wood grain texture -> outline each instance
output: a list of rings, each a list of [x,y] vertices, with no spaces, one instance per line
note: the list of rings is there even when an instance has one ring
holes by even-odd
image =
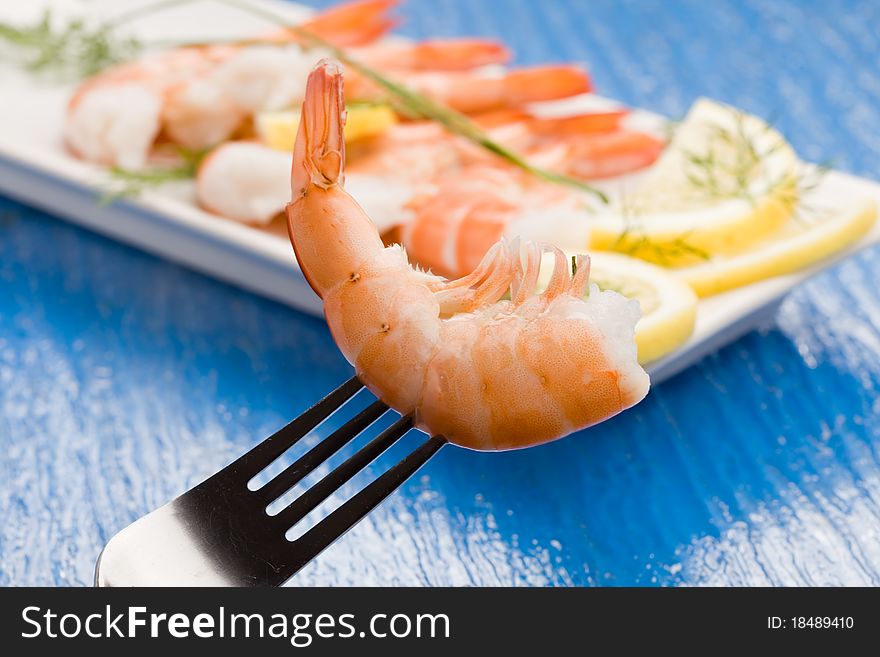
[[[298,576],[291,584],[613,585],[740,584],[880,584],[880,252],[874,249],[803,286],[784,303],[777,320],[654,390],[641,406],[599,427],[543,448],[497,455],[446,449],[414,480]],[[0,573],[0,585],[89,585],[97,552],[115,531],[215,471],[350,374],[321,322],[86,232],[18,204],[0,199]],[[602,93],[675,117],[683,115],[694,98],[705,94],[772,118],[804,157],[875,179],[880,178],[880,4],[863,2],[721,2],[412,0],[403,8],[409,36],[475,34],[501,37],[516,48],[520,64],[569,59],[587,62]],[[376,466],[392,464],[401,452],[390,452]]]

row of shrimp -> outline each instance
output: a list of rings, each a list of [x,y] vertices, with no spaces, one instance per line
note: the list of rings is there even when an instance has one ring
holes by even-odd
[[[246,131],[256,112],[299,106],[308,72],[327,52],[304,42],[300,32],[285,28],[237,44],[197,45],[166,50],[105,70],[82,83],[69,102],[65,130],[66,144],[77,157],[100,164],[139,170],[148,163],[158,144],[169,143],[194,151],[215,146]],[[569,66],[553,67],[550,82],[545,82],[547,69],[526,69],[495,76],[476,70],[507,61],[511,54],[499,43],[476,39],[439,40],[408,44],[379,39],[396,23],[389,13],[399,0],[359,0],[332,8],[302,23],[300,28],[336,47],[345,48],[354,58],[461,111],[483,111],[536,100],[565,97],[589,90],[591,81],[583,70]],[[369,80],[353,71],[349,72],[349,98],[373,100],[381,91]]]
[[[642,400],[650,381],[637,362],[633,328],[639,316],[638,303],[593,286],[585,298],[589,277],[589,257],[578,256],[574,272],[558,247],[515,241],[495,241],[471,273],[451,280],[412,266],[404,248],[384,244],[374,223],[347,190],[342,70],[331,62],[321,62],[310,75],[293,157],[287,215],[290,238],[303,273],[324,304],[325,315],[337,345],[356,369],[360,380],[388,405],[413,419],[415,425],[430,434],[444,436],[452,443],[478,450],[514,449],[539,444],[602,421]],[[540,293],[535,292],[544,253],[550,251],[554,263],[548,286]]]

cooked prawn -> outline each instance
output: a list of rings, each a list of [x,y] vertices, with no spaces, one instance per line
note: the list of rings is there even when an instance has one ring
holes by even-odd
[[[587,180],[594,180],[613,177],[642,169],[654,163],[662,152],[665,145],[664,141],[650,134],[627,130],[591,134],[571,135],[566,140],[546,140],[524,151],[530,160],[546,168],[559,171],[575,177]]]
[[[162,127],[162,114],[167,90],[176,85],[185,84],[212,66],[215,57],[221,56],[218,49],[177,49],[149,56],[138,61],[120,65],[87,79],[75,92],[69,101],[65,129],[65,142],[73,153],[83,159],[105,165],[116,165],[133,169],[142,167]]]
[[[496,166],[479,164],[464,168],[440,181],[432,191],[415,197],[406,205],[412,218],[401,226],[395,235],[415,262],[437,274],[454,277],[467,274],[476,268],[489,250],[498,240],[521,238],[577,249],[584,249],[589,243],[588,198],[569,189],[539,181],[520,172]]]
[[[206,210],[236,221],[265,227],[283,211],[284,203],[278,200],[289,194],[289,181],[290,155],[255,142],[245,141],[229,141],[212,150],[200,163],[196,178],[196,193],[199,204]]]
[[[482,113],[502,108],[517,107],[530,103],[566,98],[591,91],[592,84],[586,71],[575,65],[561,64],[515,69],[498,74],[475,71],[458,71],[402,72],[392,71],[391,75],[400,82],[461,112],[469,114]],[[373,98],[382,95],[371,81],[352,73],[348,77],[346,93],[351,97]]]
[[[373,223],[343,187],[345,158],[342,72],[335,64],[322,61],[309,77],[291,173],[292,200],[287,209],[289,231],[296,256],[309,283],[322,299],[330,330],[343,353],[355,366],[360,378],[379,398],[403,414],[412,414],[416,426],[431,434],[441,434],[455,444],[482,450],[514,449],[542,443],[602,421],[640,401],[647,392],[650,381],[635,359],[634,327],[639,315],[637,303],[593,286],[585,299],[589,275],[589,258],[581,255],[573,277],[561,250],[526,243],[524,261],[519,246],[498,242],[472,274],[452,281],[412,268],[401,246],[385,247]],[[548,285],[542,294],[534,293],[544,250],[554,253],[555,265]]]

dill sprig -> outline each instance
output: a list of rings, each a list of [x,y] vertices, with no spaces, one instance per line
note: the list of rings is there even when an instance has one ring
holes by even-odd
[[[178,161],[172,165],[142,170],[131,170],[116,166],[110,167],[111,188],[101,197],[101,204],[107,205],[121,198],[128,198],[140,196],[144,192],[162,185],[178,181],[193,179],[196,175],[199,165],[210,149],[192,150],[181,148],[175,148],[174,153]]]
[[[29,25],[16,26],[0,22],[0,43],[5,44],[24,68],[36,73],[52,73],[62,78],[80,78],[95,74],[107,67],[130,59],[141,51],[142,45],[138,40],[126,37],[117,37],[113,32],[114,27],[109,25],[90,25],[82,19],[71,20],[62,26],[57,26],[51,11],[47,9],[39,20]]]
[[[664,266],[673,266],[683,258],[689,256],[706,261],[711,260],[711,255],[706,251],[692,244],[688,240],[692,231],[685,233],[674,239],[658,241],[651,238],[644,229],[640,220],[641,212],[635,203],[624,196],[620,203],[620,214],[624,224],[624,228],[611,246],[611,250],[643,258],[647,255],[653,256],[648,259]]]
[[[706,202],[739,198],[755,203],[758,198],[773,194],[788,198],[788,191],[795,192],[799,182],[792,171],[785,171],[775,179],[769,180],[766,186],[756,191],[752,189],[755,178],[764,162],[780,150],[789,147],[781,136],[765,147],[759,147],[758,140],[762,133],[752,135],[746,126],[746,114],[737,110],[734,116],[735,127],[731,129],[720,125],[712,125],[706,150],[702,153],[684,151],[686,167],[685,174],[693,192],[700,194]],[[722,149],[733,153],[733,158],[722,158],[719,154]],[[767,123],[764,134],[771,134],[773,130],[772,123]],[[791,196],[792,202],[796,201],[796,196]]]
[[[798,221],[814,221],[826,215],[824,209],[817,208],[807,199],[821,184],[831,165],[827,163],[813,166],[802,166],[797,170],[784,171],[757,189],[753,189],[754,177],[765,160],[789,145],[780,137],[761,150],[757,143],[759,135],[750,135],[745,126],[745,113],[736,111],[736,127],[732,130],[714,125],[713,139],[733,150],[734,156],[731,162],[726,163],[717,158],[713,142],[705,154],[686,153],[686,162],[690,168],[686,176],[694,191],[702,194],[706,200],[743,199],[755,204],[760,198],[773,196],[790,210],[792,218]],[[773,129],[773,121],[768,121],[765,130],[768,135]]]
[[[688,242],[689,232],[685,233],[673,240],[656,241],[649,237],[637,227],[627,226],[619,236],[612,249],[627,254],[638,254],[638,257],[652,261],[667,267],[676,266],[685,256],[691,256],[704,261],[711,260],[711,254]],[[648,253],[653,257],[645,258]]]
[[[834,208],[818,206],[811,197],[819,187],[833,165],[829,162],[816,165],[806,165],[804,172],[797,176],[791,188],[783,191],[781,198],[782,202],[793,207],[792,218],[801,224],[809,225],[828,217],[832,212]]]
[[[61,79],[79,79],[91,76],[111,66],[131,60],[142,53],[149,45],[133,37],[119,36],[116,32],[118,28],[142,17],[172,8],[193,3],[199,0],[157,0],[128,11],[122,12],[104,22],[93,24],[81,18],[65,22],[56,20],[50,9],[46,9],[40,19],[29,25],[13,25],[0,22],[0,45],[5,44],[21,66],[35,73],[53,74]]]

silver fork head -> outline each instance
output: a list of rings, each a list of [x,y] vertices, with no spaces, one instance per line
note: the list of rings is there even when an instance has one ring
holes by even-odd
[[[362,387],[355,377],[237,460],[175,500],[141,518],[112,538],[99,556],[95,580],[97,586],[279,586],[377,506],[447,442],[443,437],[432,437],[292,542],[285,537],[288,529],[304,519],[315,508],[409,431],[413,424],[409,417],[399,418],[317,483],[310,487],[274,516],[267,513],[268,504],[279,498],[381,416],[389,408],[377,401],[364,409],[257,490],[249,490],[248,482],[353,396]]]

